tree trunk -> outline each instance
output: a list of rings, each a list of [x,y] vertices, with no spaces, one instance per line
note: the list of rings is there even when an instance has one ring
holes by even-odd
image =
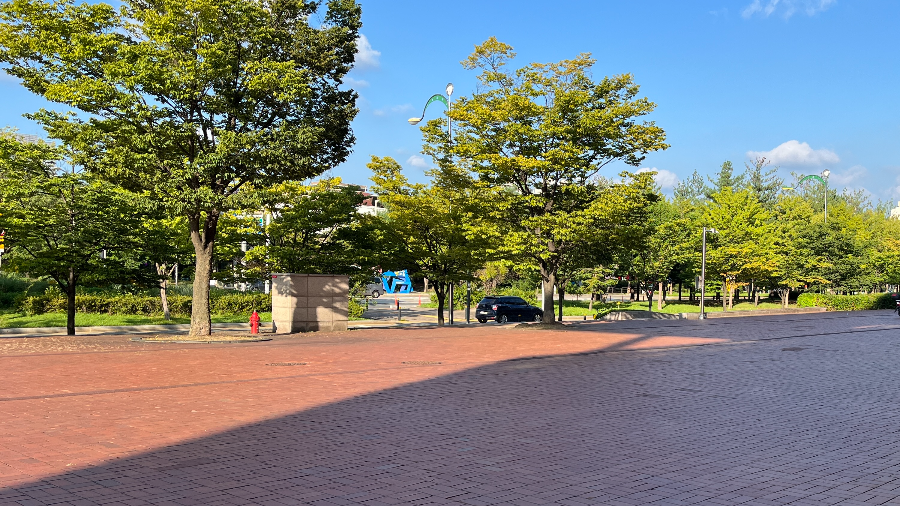
[[[437,283],[432,283],[432,289],[433,289],[438,302],[437,314],[438,322],[438,326],[445,326],[444,311],[446,292],[446,284],[439,282]]]
[[[678,301],[681,302],[682,300],[682,284],[680,281],[678,284],[679,291],[678,289]]]
[[[559,287],[558,290],[559,302],[559,306],[558,321],[563,322],[563,316],[564,300],[565,292],[563,287]]]
[[[589,307],[589,311],[593,311],[593,306],[596,295],[596,294],[592,292],[590,295]]]
[[[546,266],[542,265],[541,267],[542,289],[542,295],[541,308],[546,319],[549,314],[549,318],[547,321],[551,322],[555,320],[554,309],[554,304],[553,289],[556,284],[556,277],[555,272],[550,272]]]
[[[657,307],[658,311],[662,311],[665,297],[664,284],[665,283],[661,281],[659,284],[660,296],[658,299],[657,303]]]
[[[647,291],[648,311],[652,312],[653,306],[652,308],[653,300],[653,294],[652,289],[648,289]]]
[[[76,281],[74,269],[74,266],[70,266],[69,270],[68,281],[66,288],[67,296],[67,335],[71,336],[75,335],[75,321],[76,307],[75,303],[76,289]]]
[[[172,319],[171,318],[167,297],[167,289],[168,279],[164,278],[161,282],[160,288],[161,304],[164,316],[164,320],[168,321]]]
[[[168,321],[171,319],[167,296],[168,274],[169,275],[166,264],[156,264],[156,268],[157,272],[160,277],[160,289],[161,305],[165,320]]]
[[[203,217],[198,214],[188,218],[192,241],[195,250],[196,262],[193,285],[191,323],[190,336],[209,336],[211,332],[211,319],[209,298],[211,274],[218,220],[218,214],[213,213]]]

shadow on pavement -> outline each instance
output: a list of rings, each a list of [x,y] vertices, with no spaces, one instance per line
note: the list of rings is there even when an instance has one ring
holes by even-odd
[[[753,452],[766,450],[778,434],[762,429],[759,420],[781,412],[767,396],[758,404],[735,401],[740,392],[756,392],[746,383],[754,373],[788,382],[797,369],[781,361],[810,356],[797,353],[780,356],[778,348],[743,351],[763,358],[723,355],[715,370],[739,385],[730,388],[712,372],[710,347],[633,353],[588,353],[509,360],[382,391],[125,458],[105,465],[76,470],[0,492],[1,504],[373,504],[596,504],[627,496],[633,505],[656,501],[761,471],[751,465]],[[696,322],[690,326],[660,325],[667,334],[697,333]],[[635,332],[636,326],[609,326],[603,332]],[[697,478],[715,473],[714,464],[729,471],[714,480]],[[766,323],[775,330],[787,320]],[[773,467],[783,451],[768,459]],[[791,430],[783,415],[779,423]],[[807,392],[810,402],[822,402]],[[586,326],[571,331],[591,330]]]

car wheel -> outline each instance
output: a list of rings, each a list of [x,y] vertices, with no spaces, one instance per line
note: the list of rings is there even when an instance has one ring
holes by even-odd
[[[482,323],[486,323],[487,320],[485,319],[478,319],[478,322],[484,324]]]
[[[506,323],[509,321],[507,315],[502,315],[497,318],[497,322],[500,323]]]
[[[535,313],[533,322],[538,322],[538,323],[542,322],[542,314],[540,313]]]
[[[376,290],[372,292],[372,297],[377,299],[378,298],[380,297],[380,292]]]

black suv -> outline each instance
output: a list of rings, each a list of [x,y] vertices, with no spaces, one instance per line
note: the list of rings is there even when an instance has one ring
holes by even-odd
[[[529,321],[542,322],[543,312],[540,308],[530,305],[520,297],[508,296],[487,296],[478,303],[476,310],[476,318],[480,323],[484,323],[488,320],[494,320],[500,323],[505,323],[511,321]]]

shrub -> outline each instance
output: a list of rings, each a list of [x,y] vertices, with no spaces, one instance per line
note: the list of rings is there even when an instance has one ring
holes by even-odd
[[[163,314],[160,297],[127,294],[113,295],[101,293],[75,295],[76,312],[118,315],[132,315],[159,316]],[[254,310],[265,312],[271,311],[271,295],[259,293],[224,293],[210,298],[210,307],[213,314],[249,314]],[[65,312],[67,308],[67,299],[61,294],[49,290],[44,295],[24,297],[17,306],[18,310],[28,315],[33,315],[51,312]],[[168,295],[170,315],[178,317],[190,317],[192,305],[191,296],[177,295]]]
[[[813,293],[805,293],[798,296],[797,301],[798,307],[823,307],[830,311],[849,311],[883,309],[893,309],[895,305],[894,299],[888,294],[844,295],[836,295]]]
[[[349,300],[348,315],[350,319],[362,319],[365,310],[365,306],[361,304],[358,300],[351,297]]]

